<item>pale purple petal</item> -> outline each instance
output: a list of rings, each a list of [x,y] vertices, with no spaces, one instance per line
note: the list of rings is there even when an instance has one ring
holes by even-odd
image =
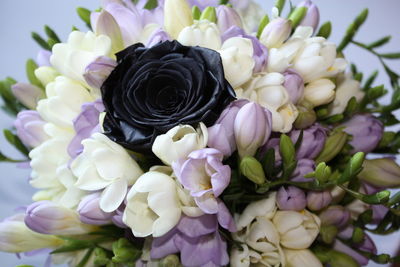
[[[151,254],[151,258],[156,259],[162,258],[168,255],[178,253],[180,249],[176,246],[175,241],[176,237],[180,234],[176,227],[166,234],[160,237],[154,238],[152,243]]]
[[[166,33],[163,29],[159,28],[150,36],[148,41],[146,45],[146,47],[151,47],[161,42],[168,41],[166,40],[171,40],[171,39],[167,32]]]
[[[40,115],[37,111],[29,110],[24,110],[19,112],[15,121],[14,122],[14,126],[16,129],[17,136],[19,137],[24,144],[30,147],[35,147],[46,141],[49,137],[44,130],[45,121],[43,121]]]
[[[39,67],[46,66],[51,66],[50,59],[51,55],[52,55],[51,51],[45,50],[39,50],[38,54],[37,55],[36,61]]]
[[[231,232],[236,232],[237,230],[237,228],[233,218],[231,214],[228,209],[222,201],[218,199],[218,208],[219,208],[217,216],[218,216],[218,221],[221,226]]]
[[[187,236],[193,238],[213,233],[218,230],[218,224],[217,219],[215,215],[206,214],[198,217],[194,217],[182,216],[182,217],[178,225],[177,224],[177,229],[182,233]]]
[[[13,85],[12,85],[11,89],[13,93],[13,94],[17,99],[20,102],[26,107],[30,109],[36,109],[38,101],[45,97],[44,92],[42,89],[34,85],[27,83],[17,83]]]
[[[204,212],[208,214],[214,214],[218,213],[218,203],[216,199],[211,192],[210,192],[198,197],[195,197],[194,199],[198,207]]]
[[[84,75],[85,80],[91,87],[100,89],[102,85],[106,79],[117,65],[116,61],[108,57],[102,56],[101,56],[97,58],[91,63],[86,67]]]

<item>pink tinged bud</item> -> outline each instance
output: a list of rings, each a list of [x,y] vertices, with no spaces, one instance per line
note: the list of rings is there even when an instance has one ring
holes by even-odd
[[[293,69],[288,69],[284,72],[285,80],[283,86],[285,87],[289,95],[290,99],[293,104],[296,104],[302,98],[304,91],[304,82],[302,77]]]
[[[265,144],[270,136],[272,127],[272,116],[270,111],[253,102],[250,102],[242,107],[239,111],[234,122],[234,133],[237,146],[240,157],[251,156],[255,155],[258,148]]]
[[[84,77],[87,83],[92,87],[97,88],[101,88],[101,87],[103,83],[117,65],[116,61],[110,58],[104,56],[100,56],[86,67]]]
[[[365,160],[363,164],[363,169],[358,176],[360,179],[374,186],[387,188],[390,187],[400,187],[400,167],[394,159],[388,158],[380,158],[378,159]]]
[[[310,210],[314,211],[318,211],[328,206],[332,201],[332,196],[330,192],[331,191],[320,191],[322,192],[314,191],[309,191],[307,194],[307,206]]]
[[[80,216],[80,219],[83,223],[95,225],[102,225],[109,224],[114,214],[112,213],[107,213],[101,210],[99,205],[100,199],[100,193],[94,193],[83,198],[78,207],[78,212]]]
[[[306,198],[305,194],[302,190],[298,188],[293,186],[289,186],[286,188],[282,186],[278,191],[276,197],[277,204],[280,210],[300,211],[304,209],[306,206]]]
[[[221,33],[223,33],[233,26],[237,26],[241,28],[243,27],[241,19],[238,13],[232,8],[225,5],[221,5],[216,8],[217,17],[217,24],[219,28]]]
[[[37,55],[36,61],[38,65],[38,66],[42,67],[43,66],[51,66],[50,59],[50,58],[52,54],[50,51],[46,50],[40,50]]]
[[[14,126],[16,130],[18,136],[24,144],[30,147],[35,147],[46,141],[49,137],[44,131],[44,126],[46,122],[42,120],[42,119],[37,111],[29,110],[25,110],[18,113],[16,120],[14,122]]]
[[[342,206],[336,205],[334,206],[330,206],[319,215],[322,225],[333,225],[339,228],[344,228],[348,223],[350,219],[351,215],[349,211],[345,208]]]
[[[286,41],[290,35],[290,34],[292,30],[291,23],[289,20],[281,18],[277,18],[273,20],[272,20],[264,29],[260,37],[260,41],[268,48],[278,47],[282,45],[284,41]]]
[[[299,25],[302,26],[309,26],[316,30],[318,26],[320,18],[319,10],[317,6],[310,0],[306,0],[302,2],[296,7],[303,7],[303,6],[307,8],[307,12],[305,16],[302,20]]]
[[[25,106],[30,109],[36,109],[37,104],[40,99],[44,98],[44,94],[43,90],[38,87],[31,84],[25,83],[17,83],[12,86],[12,91],[15,97]]]

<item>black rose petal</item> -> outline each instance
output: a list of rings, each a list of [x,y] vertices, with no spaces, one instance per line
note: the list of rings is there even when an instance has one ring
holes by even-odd
[[[233,89],[225,79],[221,58],[218,52],[206,48],[184,46],[176,41],[166,41],[147,49],[141,44],[136,44],[129,47],[117,54],[118,65],[106,80],[101,89],[106,111],[103,127],[106,135],[112,140],[131,150],[145,153],[149,153],[155,138],[159,135],[180,124],[189,124],[194,126],[201,121],[209,127],[216,121],[222,111],[235,97]]]

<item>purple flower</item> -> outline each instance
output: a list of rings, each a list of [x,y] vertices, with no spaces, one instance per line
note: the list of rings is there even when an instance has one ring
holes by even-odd
[[[207,148],[194,151],[188,155],[188,159],[177,161],[172,164],[175,174],[180,182],[190,193],[194,198],[196,203],[202,211],[208,214],[214,214],[218,213],[218,202],[217,198],[224,190],[228,185],[230,181],[231,171],[230,166],[222,164],[223,154],[218,150],[211,148]]]
[[[351,139],[350,144],[354,149],[350,153],[363,152],[367,153],[372,151],[378,144],[382,137],[384,128],[383,124],[377,119],[370,114],[358,114],[353,117],[348,121],[341,126],[347,127],[343,130],[352,136],[352,141]]]
[[[51,55],[52,55],[51,51],[45,50],[39,50],[38,54],[37,55],[36,61],[38,65],[38,66],[42,67],[43,66],[51,66],[50,59]]]
[[[167,32],[166,32],[160,28],[156,30],[155,30],[149,38],[147,42],[146,47],[151,47],[161,42],[168,41],[166,40],[171,40],[171,39]]]
[[[243,99],[232,102],[222,113],[217,121],[213,126],[208,128],[208,147],[216,149],[220,151],[226,156],[230,156],[236,149],[236,143],[234,133],[234,122],[238,112],[245,104],[250,102],[246,100]]]
[[[298,4],[297,7],[303,7],[303,6],[307,8],[307,12],[305,16],[302,20],[299,25],[302,26],[309,26],[313,28],[315,32],[316,28],[317,29],[319,22],[320,16],[318,7],[310,0],[305,0]]]
[[[289,95],[290,99],[293,104],[296,104],[300,99],[303,95],[304,91],[304,83],[303,79],[300,74],[293,69],[288,69],[282,74],[285,76],[285,80],[283,85],[286,89]]]
[[[123,215],[125,208],[125,204],[121,204],[121,205],[118,209],[114,211],[113,216],[111,219],[113,223],[117,226],[121,228],[128,228],[128,227],[123,221]]]
[[[280,210],[284,210],[299,211],[303,210],[306,206],[306,198],[305,194],[302,190],[298,188],[293,186],[288,186],[286,189],[283,185],[278,191],[276,196],[277,206],[278,206]]]
[[[314,171],[315,167],[315,163],[313,160],[307,159],[299,159],[296,168],[292,175],[291,180],[297,182],[308,182],[313,181],[313,178],[304,178],[304,175]]]
[[[310,210],[314,211],[318,211],[328,206],[332,201],[332,196],[329,190],[325,190],[327,191],[309,191],[307,194],[307,206]]]
[[[225,32],[232,27],[236,26],[240,28],[242,28],[242,22],[239,14],[232,8],[225,5],[221,5],[216,8],[217,19],[217,24],[221,33]]]
[[[46,141],[49,137],[44,131],[44,126],[46,122],[42,120],[42,119],[37,111],[29,110],[25,110],[18,113],[17,118],[14,122],[14,124],[18,136],[24,144],[30,147],[35,147]]]
[[[12,90],[12,91],[15,97],[25,106],[30,109],[36,109],[36,108],[38,101],[44,97],[44,93],[42,89],[34,85],[27,83],[17,83],[11,86]]]
[[[164,236],[158,238],[154,238],[151,251],[151,258],[156,259],[162,258],[168,255],[180,252],[181,262],[184,266],[192,267],[199,266],[223,266],[229,264],[229,257],[227,251],[227,246],[226,241],[221,238],[218,231],[218,223],[215,215],[206,214],[202,216],[194,218],[185,216],[182,217],[178,225]]]
[[[296,159],[302,159],[306,158],[308,159],[312,159],[316,158],[323,148],[327,137],[327,129],[318,124],[315,124],[308,128],[303,130],[303,136],[301,145],[297,152]],[[289,135],[293,143],[297,142],[301,132],[300,130],[292,130]]]
[[[80,219],[83,223],[95,225],[100,225],[109,224],[111,221],[112,216],[113,218],[113,213],[107,213],[101,210],[99,205],[100,199],[100,193],[95,193],[87,196],[83,198],[81,202],[80,202],[77,210],[80,216]]]
[[[265,67],[267,63],[268,59],[268,51],[267,47],[262,44],[259,40],[259,39],[254,36],[246,34],[244,30],[239,27],[235,26],[233,26],[223,33],[222,38],[223,41],[233,37],[239,37],[246,38],[251,40],[253,45],[253,58],[255,62],[254,73],[261,72]]]
[[[115,67],[117,65],[116,61],[110,58],[104,56],[100,56],[86,67],[84,75],[83,75],[87,83],[92,87],[97,88],[101,88],[101,86],[106,79]]]
[[[333,225],[339,228],[344,228],[348,223],[350,219],[351,215],[349,211],[345,208],[342,206],[336,205],[334,206],[330,206],[319,215],[322,225]]]
[[[217,7],[219,3],[219,0],[188,0],[189,5],[192,6],[197,6],[202,10],[209,6],[213,7]]]
[[[74,120],[74,128],[76,133],[75,137],[71,141],[67,150],[72,159],[76,158],[83,150],[83,146],[81,143],[81,141],[90,137],[94,133],[99,131],[99,115],[104,109],[103,103],[99,100],[94,101],[96,102],[86,103],[82,105],[82,112]]]

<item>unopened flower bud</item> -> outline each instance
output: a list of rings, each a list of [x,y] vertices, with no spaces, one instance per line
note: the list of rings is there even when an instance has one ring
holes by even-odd
[[[45,66],[41,67],[40,67],[35,70],[35,75],[43,85],[44,86],[45,86],[51,82],[53,82],[55,79],[59,74],[53,67]]]
[[[284,72],[285,80],[283,86],[285,87],[289,95],[290,99],[293,104],[295,104],[300,100],[303,95],[304,91],[304,82],[301,76],[293,69],[288,69]]]
[[[96,88],[100,88],[106,79],[115,67],[117,65],[116,61],[110,58],[104,56],[100,56],[86,67],[84,75],[83,75],[86,81],[89,85],[90,86]]]
[[[262,184],[265,182],[266,178],[261,164],[258,160],[253,157],[246,156],[241,160],[240,165],[240,169],[243,175],[247,177],[248,179],[257,184]]]
[[[80,216],[80,219],[83,223],[95,225],[102,225],[110,223],[113,215],[113,213],[107,213],[101,210],[99,205],[100,199],[100,193],[94,193],[83,198],[81,202],[80,202],[77,210]]]
[[[322,225],[333,225],[339,227],[337,228],[342,228],[346,226],[348,224],[351,215],[349,211],[345,208],[342,206],[337,205],[333,206],[330,206],[319,215]]]
[[[37,104],[40,99],[44,98],[44,93],[42,89],[34,85],[26,83],[17,83],[11,86],[12,90],[12,91],[15,97],[25,106],[30,109],[36,109]]]
[[[232,8],[225,5],[221,5],[216,8],[217,20],[217,24],[219,28],[221,33],[223,33],[233,26],[237,26],[241,28],[243,27],[241,19],[238,13]]]
[[[396,187],[400,186],[400,168],[394,159],[390,158],[380,158],[378,159],[365,160],[363,165],[363,169],[358,176],[360,179],[372,185],[379,187]]]
[[[311,103],[315,106],[318,106],[329,103],[333,100],[334,100],[335,94],[335,85],[331,80],[327,79],[319,79],[308,83],[304,90],[304,99]]]
[[[166,0],[164,4],[164,26],[166,30],[172,38],[177,39],[178,36],[182,29],[193,24],[193,19],[191,10],[186,0]]]
[[[38,66],[51,66],[50,59],[52,53],[50,52],[52,51],[44,50],[40,50],[37,55],[36,60]]]
[[[290,21],[282,18],[277,18],[271,21],[270,21],[268,25],[264,28],[260,37],[260,41],[268,48],[272,48],[281,46],[286,39],[288,39],[292,29]]]
[[[320,191],[322,192],[314,191],[309,191],[307,194],[307,206],[310,210],[314,211],[318,211],[324,208],[330,204],[332,200],[332,196],[330,192],[331,191]]]
[[[128,240],[124,238],[120,238],[118,241],[114,242],[112,246],[113,252],[115,256],[113,258],[113,262],[120,263],[133,262],[139,258],[142,252],[135,248]]]
[[[286,188],[282,186],[278,191],[277,194],[276,198],[277,204],[280,210],[286,210],[299,211],[303,210],[306,206],[306,198],[305,194],[302,190],[298,188],[293,186],[289,186]]]
[[[299,25],[302,26],[309,26],[313,28],[315,32],[316,28],[317,29],[319,22],[320,16],[318,7],[310,0],[305,0],[298,4],[297,7],[303,7],[303,6],[307,8],[307,12],[303,19],[302,20]]]
[[[317,116],[313,108],[314,108],[312,104],[307,102],[308,101],[302,101],[297,107],[299,114],[294,123],[294,126],[298,129],[304,129],[310,126],[316,122]]]
[[[37,146],[46,141],[49,137],[44,130],[44,125],[47,123],[42,119],[37,111],[29,110],[24,110],[18,113],[17,118],[14,123],[18,136],[24,144],[32,148]]]
[[[334,130],[326,140],[325,144],[321,152],[314,161],[318,162],[328,162],[336,156],[342,149],[346,142],[348,136],[344,131],[339,129],[340,130]]]

